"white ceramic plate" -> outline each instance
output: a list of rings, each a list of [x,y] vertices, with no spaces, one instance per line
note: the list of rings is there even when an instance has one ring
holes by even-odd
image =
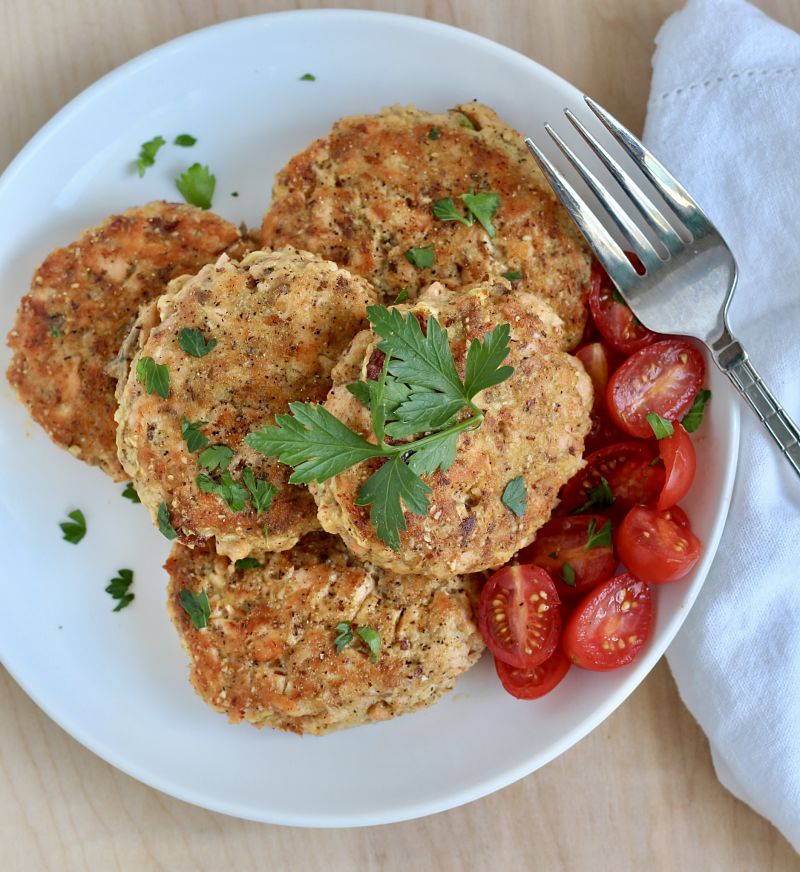
[[[78,741],[135,778],[192,803],[240,817],[290,825],[345,826],[392,822],[443,810],[487,794],[533,771],[567,749],[607,717],[650,671],[681,625],[705,577],[726,517],[738,445],[738,411],[716,371],[710,371],[715,400],[699,439],[698,480],[686,505],[707,549],[691,580],[657,590],[658,616],[651,645],[631,667],[607,675],[573,671],[554,693],[535,703],[517,702],[502,691],[488,657],[460,681],[454,693],[428,711],[322,738],[296,736],[232,725],[204,705],[188,684],[186,659],[165,613],[165,573],[160,569],[169,547],[142,510],[120,497],[122,488],[52,445],[27,416],[4,380],[0,389],[0,452],[5,459],[0,510],[0,544],[2,551],[0,659],[34,700]],[[470,33],[411,17],[348,11],[310,11],[237,20],[188,35],[145,54],[105,77],[70,103],[23,150],[0,181],[0,327],[5,334],[34,269],[50,248],[67,243],[108,214],[154,198],[177,198],[172,179],[195,159],[210,165],[218,180],[214,209],[231,220],[257,223],[268,201],[274,172],[342,115],[375,111],[391,103],[411,103],[434,112],[476,97],[518,128],[539,137],[542,121],[557,119],[564,105],[587,117],[576,89],[524,56]],[[131,169],[140,144],[159,133],[169,140],[186,131],[199,138],[194,149],[165,148],[142,181]],[[104,587],[120,566],[135,569],[135,604],[116,615]],[[75,506],[84,509],[90,532],[78,547],[62,542],[58,524]],[[316,74],[316,82],[298,81],[305,72]]]

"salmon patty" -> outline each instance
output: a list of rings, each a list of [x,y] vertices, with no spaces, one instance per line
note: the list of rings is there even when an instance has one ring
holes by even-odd
[[[515,368],[510,378],[478,394],[474,401],[485,417],[479,429],[459,434],[455,459],[448,471],[421,477],[431,489],[427,516],[404,512],[407,531],[400,534],[400,549],[396,552],[379,540],[371,523],[369,506],[358,505],[358,492],[380,463],[377,459],[356,465],[323,483],[309,485],[319,507],[319,520],[326,531],[339,534],[355,556],[397,573],[423,572],[441,578],[500,566],[531,541],[557,504],[559,488],[583,466],[583,443],[590,426],[591,382],[577,359],[559,349],[562,327],[559,317],[539,297],[513,291],[508,281],[452,292],[437,284],[428,289],[411,309],[422,325],[433,315],[447,331],[456,365],[463,379],[468,345],[502,323],[510,324],[510,353],[505,362]],[[377,338],[369,330],[356,337],[334,374],[334,386],[324,406],[354,431],[373,440],[369,412],[347,388],[348,382],[377,376],[382,364],[375,359]],[[503,503],[503,493],[511,481],[521,477],[528,503],[520,517]]]
[[[347,117],[336,122],[329,134],[292,158],[277,177],[270,206],[262,223],[262,244],[267,248],[288,244],[321,254],[371,281],[385,303],[390,303],[406,288],[412,301],[434,280],[454,289],[509,274],[519,289],[545,298],[564,322],[564,348],[572,348],[579,342],[587,316],[586,300],[591,264],[589,250],[522,141],[523,137],[487,107],[474,101],[434,115],[412,107],[392,107],[377,115]],[[468,193],[499,195],[499,204],[491,220],[496,232],[493,238],[459,198]],[[451,210],[463,220],[441,220],[434,215],[434,203],[451,198]],[[432,247],[433,264],[418,266],[409,261],[410,250]]]
[[[234,559],[292,547],[303,534],[318,528],[315,505],[306,488],[288,484],[290,469],[253,451],[243,440],[252,429],[273,423],[292,401],[323,402],[331,386],[331,369],[354,335],[367,326],[366,307],[375,301],[373,290],[365,281],[316,256],[289,248],[275,252],[253,252],[238,263],[225,256],[192,277],[179,278],[157,304],[157,309],[146,310],[132,333],[138,346],[126,381],[121,386],[117,416],[119,457],[140,498],[156,520],[169,520],[181,541],[192,546],[215,538],[217,551]],[[151,389],[143,365],[168,373],[168,390]]]
[[[8,343],[14,354],[6,375],[33,417],[54,442],[85,462],[99,467],[117,481],[126,476],[117,458],[114,423],[116,374],[112,365],[142,306],[163,293],[169,281],[185,273],[193,273],[226,251],[242,254],[246,250],[237,227],[217,216],[193,206],[156,201],[107,218],[103,223],[84,232],[76,242],[52,252],[35,272],[29,293],[22,298]]]
[[[386,719],[430,705],[453,688],[456,678],[475,663],[484,647],[474,619],[479,579],[452,577],[442,582],[416,575],[394,575],[357,562],[337,538],[317,532],[304,538],[293,550],[269,555],[262,566],[241,570],[206,547],[191,549],[176,544],[165,567],[169,574],[168,611],[190,658],[190,681],[204,701],[233,720],[302,733],[324,734],[333,730]],[[181,591],[207,595],[211,613],[206,628],[197,629],[181,605]],[[377,632],[379,640],[373,655],[357,632],[364,627]],[[353,639],[337,653],[336,639],[349,630]]]

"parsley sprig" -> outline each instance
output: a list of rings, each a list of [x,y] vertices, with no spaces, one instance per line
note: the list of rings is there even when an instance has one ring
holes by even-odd
[[[111,580],[105,590],[117,603],[113,611],[118,612],[127,607],[134,600],[135,595],[128,592],[130,587],[133,582],[133,570],[124,568],[118,570],[118,575]]]
[[[370,410],[374,444],[350,429],[322,406],[306,403],[290,403],[290,415],[277,415],[276,424],[251,433],[245,438],[248,445],[268,457],[275,457],[295,468],[289,480],[294,484],[321,483],[364,461],[381,461],[377,468],[361,486],[355,503],[370,507],[370,519],[379,539],[396,552],[400,547],[400,533],[406,530],[403,507],[417,515],[427,514],[430,488],[420,476],[448,470],[454,461],[459,433],[481,427],[484,412],[473,402],[478,393],[509,378],[514,369],[502,364],[509,353],[510,325],[502,324],[468,347],[464,379],[460,377],[449,344],[448,333],[433,316],[428,318],[425,333],[413,313],[402,314],[397,309],[373,306],[366,313],[380,340],[377,347],[385,356],[380,378],[347,386],[351,393]]]

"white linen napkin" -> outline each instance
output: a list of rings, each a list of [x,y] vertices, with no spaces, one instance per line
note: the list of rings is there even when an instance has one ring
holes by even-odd
[[[800,416],[800,37],[742,0],[691,0],[667,21],[658,34],[644,142],[685,185],[721,231],[739,262],[740,277],[731,312],[731,325],[761,375],[796,421]],[[743,405],[739,468],[727,527],[706,584],[667,656],[682,697],[709,737],[716,773],[724,786],[775,824],[800,851],[800,484],[751,411]]]

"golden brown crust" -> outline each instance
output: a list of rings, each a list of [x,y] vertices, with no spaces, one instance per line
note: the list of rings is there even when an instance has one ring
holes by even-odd
[[[512,291],[508,283],[502,280],[493,285],[452,292],[436,284],[426,291],[411,310],[423,320],[433,315],[448,331],[454,356],[462,377],[468,344],[502,322],[511,324],[511,351],[507,361],[515,370],[508,380],[477,395],[475,403],[484,413],[484,422],[477,431],[460,434],[455,461],[448,471],[423,478],[431,488],[429,512],[424,518],[405,511],[407,532],[402,533],[399,553],[391,550],[378,539],[369,519],[369,507],[356,505],[357,493],[379,461],[358,465],[323,483],[309,486],[319,506],[319,520],[326,531],[339,534],[355,556],[397,573],[423,571],[441,577],[504,565],[516,551],[530,543],[555,506],[559,489],[582,465],[583,440],[590,426],[591,384],[577,359],[559,350],[560,322],[545,303],[533,296]],[[341,383],[335,383],[325,407],[350,427],[366,437],[371,433],[369,414]],[[369,376],[367,366],[373,346],[360,334],[337,370],[348,382],[354,376],[353,357],[361,354],[361,378]],[[524,515],[518,518],[501,501],[506,484],[520,475],[525,483],[528,502]]]
[[[475,663],[484,647],[473,618],[480,579],[473,577],[437,581],[417,576],[395,576],[358,563],[337,538],[319,532],[305,537],[293,550],[269,555],[263,567],[240,571],[207,548],[174,547],[166,566],[170,579],[167,608],[190,658],[190,678],[199,696],[230,719],[302,733],[322,734],[335,729],[385,719],[429,705],[452,688],[457,677]],[[368,649],[358,640],[337,654],[335,649],[336,625],[344,621],[377,629],[382,639],[377,663],[370,662]],[[197,631],[180,604],[180,591],[207,592],[212,614],[207,628]]]
[[[302,535],[319,527],[314,502],[306,488],[288,484],[290,468],[251,449],[243,440],[251,431],[273,423],[276,414],[287,413],[289,401],[323,402],[331,385],[331,368],[354,335],[367,325],[366,308],[375,298],[369,283],[313,255],[289,248],[276,252],[253,252],[239,264],[224,256],[192,278],[179,278],[158,302],[160,322],[138,337],[138,357],[150,357],[169,368],[170,390],[167,398],[145,392],[133,366],[120,394],[118,445],[120,459],[143,503],[155,517],[161,503],[166,503],[180,540],[191,545],[215,537],[218,550],[234,559],[293,546]],[[197,486],[198,455],[189,451],[181,431],[181,420],[206,422],[202,429],[211,445],[222,444],[234,450],[229,472],[239,482],[244,467],[250,467],[257,478],[267,479],[280,490],[268,511],[258,516],[250,504],[236,513],[215,493],[202,493]],[[200,359],[185,353],[178,342],[182,328],[195,328],[218,344]]]
[[[169,281],[185,272],[195,272],[227,250],[238,253],[242,245],[239,231],[229,222],[193,206],[156,201],[110,217],[96,227],[86,230],[76,242],[52,252],[35,272],[29,293],[22,298],[8,344],[14,354],[6,375],[33,417],[55,442],[86,462],[100,467],[118,481],[125,477],[116,455],[114,415],[115,409],[115,376],[106,371],[128,333],[141,306],[163,293]]]
[[[271,204],[262,223],[262,243],[269,248],[289,244],[318,253],[369,279],[388,304],[407,285],[411,301],[434,280],[454,289],[519,270],[523,276],[517,287],[544,297],[565,322],[565,348],[576,346],[585,325],[590,262],[589,251],[524,145],[521,134],[502,122],[490,108],[476,102],[458,106],[446,113],[430,114],[412,107],[392,107],[377,115],[347,117],[336,122],[330,134],[294,157],[277,176]],[[492,240],[477,221],[470,227],[434,218],[433,203],[448,196],[463,210],[459,195],[471,191],[500,193],[500,206],[493,220],[497,233]],[[408,248],[435,245],[435,263],[431,269],[417,269],[403,255]],[[462,125],[462,113],[473,121],[476,131]],[[429,137],[433,127],[439,132],[436,140]]]

